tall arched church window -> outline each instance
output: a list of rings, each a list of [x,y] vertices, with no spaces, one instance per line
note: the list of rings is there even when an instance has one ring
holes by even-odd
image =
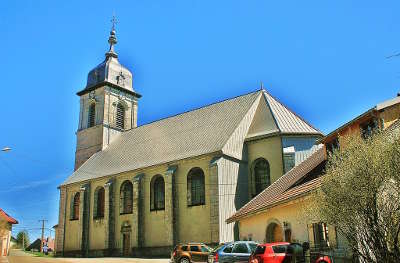
[[[131,182],[127,180],[121,185],[120,192],[120,214],[127,214],[132,213],[133,199],[133,186]]]
[[[95,104],[96,103],[92,102],[89,107],[88,112],[88,127],[92,127],[95,126],[95,123],[96,119],[95,121],[96,116],[95,109]]]
[[[151,182],[151,206],[151,210],[164,210],[165,208],[165,185],[163,177],[161,175],[158,175],[154,176]]]
[[[116,110],[116,127],[120,129],[124,129],[125,127],[125,109],[123,105],[119,102],[117,105]]]
[[[192,168],[189,172],[187,178],[187,194],[188,204],[189,206],[204,205],[205,203],[205,182],[204,173],[202,169],[200,168]]]
[[[254,178],[255,190],[255,194],[257,195],[270,185],[270,167],[268,161],[263,158],[260,158],[255,161],[254,160],[253,170]]]
[[[79,212],[80,198],[80,194],[78,191],[73,197],[71,201],[70,215],[70,219],[73,220],[78,220],[79,218]]]
[[[98,219],[99,218],[103,218],[104,216],[105,197],[105,191],[103,187],[99,187],[97,188],[96,188],[94,196],[94,210],[93,212],[94,218]]]

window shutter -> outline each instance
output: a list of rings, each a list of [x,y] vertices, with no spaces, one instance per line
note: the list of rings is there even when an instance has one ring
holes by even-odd
[[[328,225],[329,230],[328,234],[328,238],[330,247],[338,248],[337,247],[337,235],[336,228],[334,226],[330,225]]]
[[[191,181],[191,175],[190,172],[187,178],[187,205],[190,206],[192,205],[191,191],[191,187],[192,181],[191,183],[192,179]]]
[[[70,204],[70,212],[69,210],[70,214],[70,220],[73,220],[74,218],[74,197],[76,196],[72,195],[71,197]]]
[[[96,218],[98,217],[98,190],[96,190],[94,194],[93,210],[93,217]]]

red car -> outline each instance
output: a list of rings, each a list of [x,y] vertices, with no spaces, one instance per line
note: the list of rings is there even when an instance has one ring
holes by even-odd
[[[281,242],[272,243],[262,244],[258,245],[256,249],[249,259],[249,263],[282,263],[301,262],[305,262],[305,258],[302,245],[295,243]],[[320,256],[314,263],[331,263],[331,260],[326,256]]]

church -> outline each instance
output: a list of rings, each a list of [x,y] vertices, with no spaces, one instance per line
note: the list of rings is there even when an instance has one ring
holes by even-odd
[[[308,123],[263,89],[219,102],[137,127],[138,109],[141,96],[133,87],[133,75],[129,69],[119,63],[115,47],[117,40],[114,25],[108,40],[109,50],[105,55],[104,61],[88,73],[86,88],[77,93],[80,99],[79,127],[76,133],[77,139],[74,172],[60,186],[59,219],[56,231],[56,251],[59,256],[127,256],[168,255],[175,244],[190,242],[201,242],[212,245],[239,239],[238,228],[235,222],[227,223],[227,219],[285,173],[318,150],[314,143],[322,137],[321,132]]]

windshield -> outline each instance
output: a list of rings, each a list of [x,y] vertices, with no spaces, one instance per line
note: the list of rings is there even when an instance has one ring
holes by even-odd
[[[209,252],[213,251],[212,248],[208,247],[209,246],[202,245],[201,248],[202,252]]]
[[[215,248],[212,250],[215,252],[219,250],[227,244],[221,244],[219,245]]]
[[[257,246],[257,244],[255,243],[250,243],[248,244],[252,253],[253,252],[256,250]]]

